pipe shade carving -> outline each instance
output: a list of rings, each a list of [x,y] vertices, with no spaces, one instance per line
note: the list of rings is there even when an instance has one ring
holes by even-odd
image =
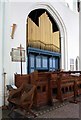
[[[27,42],[29,47],[32,47],[41,49],[48,50],[56,52],[60,52],[60,42],[59,33],[60,35],[59,31],[53,32],[53,25],[49,18],[49,17],[46,12],[44,13],[40,16],[39,17],[38,19],[39,25],[35,24],[35,23],[32,19],[28,17],[28,40],[27,38],[28,42]]]

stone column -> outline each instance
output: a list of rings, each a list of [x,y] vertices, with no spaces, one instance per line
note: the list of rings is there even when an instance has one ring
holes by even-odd
[[[79,16],[79,69],[81,72],[81,11],[80,9]],[[81,8],[81,5],[80,6]]]
[[[66,57],[64,56],[65,54],[64,42],[64,38],[62,37],[60,38],[61,44],[61,67],[60,65],[61,69],[65,69],[65,59],[64,58]]]
[[[61,42],[61,69],[66,70],[68,70],[68,46],[67,42],[64,37],[62,37],[60,38]]]

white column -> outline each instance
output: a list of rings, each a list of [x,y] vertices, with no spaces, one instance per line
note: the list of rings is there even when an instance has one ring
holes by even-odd
[[[65,59],[63,58],[65,58],[64,54],[65,56],[64,44],[64,38],[62,37],[60,38],[61,42],[61,69],[64,70],[65,70]]]
[[[81,11],[80,9],[79,18],[79,59],[80,57],[79,62],[79,70],[81,70]],[[80,3],[80,7],[81,9],[81,5]]]
[[[68,50],[68,46],[67,42],[64,37],[61,37],[61,69],[64,70],[68,70],[68,51],[67,48]]]

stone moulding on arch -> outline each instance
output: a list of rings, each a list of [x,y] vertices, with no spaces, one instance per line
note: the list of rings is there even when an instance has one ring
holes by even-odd
[[[52,17],[53,17],[57,24],[60,32],[61,47],[61,64],[60,68],[66,70],[68,70],[68,48],[67,33],[66,27],[64,23],[64,22],[59,14],[56,10],[51,4],[52,3],[44,2],[45,3],[41,2],[37,2],[39,3],[34,3],[34,5],[33,5],[31,9],[30,7],[29,13],[34,10],[37,9],[46,9]]]

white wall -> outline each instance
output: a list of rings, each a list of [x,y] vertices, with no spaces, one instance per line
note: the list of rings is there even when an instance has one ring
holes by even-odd
[[[2,99],[3,91],[2,93],[3,83],[2,85],[3,81],[3,66],[2,68],[3,60],[3,31],[4,33],[3,28],[3,20],[4,16],[3,18],[4,8],[3,10],[4,6],[4,3],[0,2],[0,107],[2,104]],[[1,111],[0,110],[0,112],[1,112]]]
[[[79,19],[79,57],[80,59],[79,58],[80,64],[79,68],[81,71],[81,10],[80,10]],[[81,4],[81,1],[80,3],[80,7],[81,9]]]
[[[65,6],[61,4],[56,3],[57,6],[55,7],[56,9],[59,13],[63,20],[66,27],[67,33],[67,39],[68,53],[68,71],[70,68],[70,58],[73,58],[75,62],[76,57],[79,56],[79,14],[71,11],[70,9]]]
[[[69,69],[69,60],[70,58],[74,58],[75,59],[79,54],[79,48],[78,50],[79,44],[79,26],[78,19],[79,21],[78,14],[74,13],[71,11],[66,7],[65,7],[63,3],[57,2],[53,2],[56,0],[52,0],[52,2],[48,3],[45,2],[48,0],[43,0],[43,2],[41,2],[41,0],[39,0],[39,2],[35,3],[37,2],[9,2],[5,3],[5,18],[4,25],[5,23],[4,36],[4,55],[4,59],[2,68],[4,68],[4,72],[8,73],[7,74],[7,77],[6,84],[10,84],[14,83],[14,73],[20,73],[20,63],[15,62],[17,63],[11,61],[11,55],[10,57],[11,48],[15,48],[22,44],[26,51],[26,22],[28,14],[35,8],[36,8],[36,4],[38,7],[38,4],[46,4],[51,6],[53,10],[54,9],[57,10],[65,25],[67,30],[67,38],[68,58],[68,71]],[[10,35],[11,33],[11,27],[14,22],[17,26],[14,37],[14,39],[11,39]],[[27,66],[26,62],[24,63],[23,64],[23,73],[27,73]]]
[[[11,62],[10,52],[12,47],[16,48],[17,47],[21,44],[22,44],[22,45],[26,50],[26,20],[28,15],[31,10],[33,10],[36,4],[37,3],[34,3],[30,2],[32,3],[25,2],[27,3],[21,2],[9,2],[11,3],[6,3],[5,10],[6,10],[5,13],[6,17],[5,15],[5,44],[4,46],[5,50],[4,55],[5,53],[4,64],[4,68],[5,72],[7,72],[9,78],[7,79],[11,79],[11,83],[12,81],[12,74],[15,72],[20,73],[20,64],[18,63]],[[57,10],[59,14],[62,18],[66,27],[67,31],[68,43],[67,41],[68,49],[68,62],[70,58],[74,58],[75,59],[79,54],[78,45],[79,45],[78,41],[79,37],[79,27],[78,18],[78,14],[74,13],[71,11],[69,9],[59,2],[60,3],[55,2],[53,3],[52,4],[52,8],[54,5],[54,9],[56,9]],[[15,34],[14,39],[11,39],[10,37],[11,31],[11,27],[14,22],[15,24],[16,22],[17,26]],[[23,73],[26,73],[26,63],[23,63]],[[69,65],[68,68],[69,70]],[[51,6],[51,3],[50,4]]]

